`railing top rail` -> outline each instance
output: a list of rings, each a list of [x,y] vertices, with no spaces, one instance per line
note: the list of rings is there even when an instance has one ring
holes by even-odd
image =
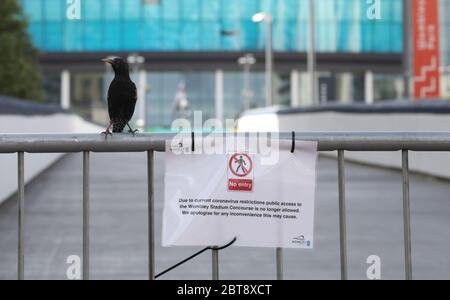
[[[106,138],[99,134],[0,134],[0,153],[28,152],[33,153],[58,153],[87,151],[100,152],[139,152],[151,150],[158,151],[165,151],[166,141],[174,137],[176,133],[139,133],[134,136],[127,134],[115,134]],[[396,151],[400,150],[425,151],[450,151],[450,132],[296,132],[296,140],[317,141],[319,151],[345,150],[350,151]],[[289,140],[293,137],[291,132],[280,132],[277,137],[282,140]],[[221,133],[214,133],[213,136],[225,136]],[[190,138],[190,133],[186,133],[186,138]],[[210,133],[204,133],[203,136],[210,135]],[[229,137],[235,133],[227,133]],[[276,133],[272,133],[272,137],[276,137]],[[196,133],[198,138],[202,133]],[[262,135],[266,133],[258,133]]]

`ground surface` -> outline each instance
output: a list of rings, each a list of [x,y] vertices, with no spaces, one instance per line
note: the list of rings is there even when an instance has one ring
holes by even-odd
[[[91,278],[96,279],[145,279],[147,275],[147,241],[146,154],[92,154],[91,209]],[[72,154],[65,157],[26,187],[26,279],[66,279],[67,259],[71,255],[81,255],[82,229],[82,158],[80,154]],[[399,172],[362,166],[348,163],[346,177],[347,183],[348,249],[349,279],[366,279],[367,259],[369,255],[379,255],[382,263],[382,279],[404,279],[401,176]],[[412,233],[413,243],[413,266],[414,278],[450,278],[450,183],[414,174],[411,178]],[[311,251],[285,250],[285,279],[339,279],[339,252],[337,177],[337,164],[334,159],[321,157],[319,161],[315,224],[315,249]],[[224,279],[275,279],[275,253],[274,249],[230,248],[220,254],[220,276]],[[0,207],[0,279],[15,279],[17,267],[17,210],[16,199],[12,198]],[[161,271],[199,249],[194,247],[160,248],[161,219],[163,202],[163,175],[164,165],[163,154],[157,154],[155,187],[157,224],[156,270]],[[167,279],[209,279],[211,275],[211,256],[208,252],[163,277]]]

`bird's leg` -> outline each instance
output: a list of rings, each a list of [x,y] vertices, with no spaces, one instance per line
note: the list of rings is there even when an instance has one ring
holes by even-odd
[[[138,129],[133,130],[127,121],[127,125],[129,129],[129,131],[127,131],[133,135],[135,135],[136,132],[138,132]]]
[[[103,134],[105,135],[105,140],[109,134],[110,135],[112,136],[112,134],[110,130],[110,129],[113,124],[113,122],[110,122],[109,126],[107,127],[105,131],[100,134],[104,135]]]

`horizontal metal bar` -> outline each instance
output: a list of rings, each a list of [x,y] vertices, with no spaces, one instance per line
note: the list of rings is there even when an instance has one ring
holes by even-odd
[[[95,152],[140,152],[152,150],[161,152],[165,150],[166,141],[174,137],[176,133],[142,133],[134,136],[129,134],[115,134],[107,139],[100,134],[0,134],[0,153],[28,152],[33,153],[57,153],[90,151]],[[422,151],[450,151],[450,132],[295,132],[295,140],[318,141],[318,151],[333,151],[337,150],[356,151],[397,151],[401,150]],[[292,140],[292,132],[277,133],[280,140]],[[186,139],[190,139],[192,133],[186,133]],[[211,136],[224,136],[220,133],[216,133]],[[196,134],[196,138],[200,138],[200,134]],[[204,132],[204,136],[209,135]],[[276,136],[272,132],[272,137]]]

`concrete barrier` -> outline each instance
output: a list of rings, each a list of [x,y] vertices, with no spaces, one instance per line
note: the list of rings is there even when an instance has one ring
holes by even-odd
[[[291,109],[283,108],[251,111],[240,118],[238,125],[239,131],[270,131],[326,131],[330,132],[345,131],[411,131],[428,132],[432,131],[445,132],[450,132],[450,104],[441,100],[427,103],[401,103],[397,105],[390,103],[378,105],[378,107],[368,106],[366,110],[361,106],[337,106],[338,110],[326,106],[318,109]],[[411,170],[431,175],[450,179],[450,153],[412,152],[410,156],[410,164]],[[352,160],[384,167],[401,168],[401,152],[347,152],[346,157]]]
[[[96,125],[86,121],[77,115],[60,112],[61,113],[25,115],[17,113],[5,114],[0,114],[0,133],[91,133],[95,132],[99,133],[102,128]],[[17,189],[17,154],[0,154],[0,204],[6,199],[15,193]],[[28,182],[35,177],[61,157],[64,154],[31,154],[25,153],[25,182]]]

